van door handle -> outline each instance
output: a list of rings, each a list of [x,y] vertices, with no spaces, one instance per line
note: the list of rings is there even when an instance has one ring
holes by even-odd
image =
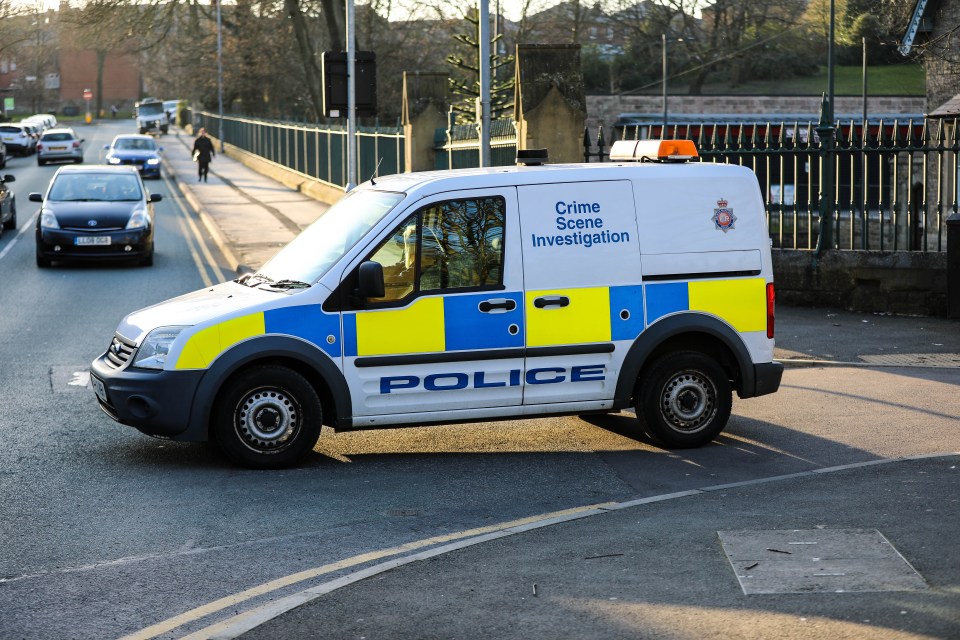
[[[480,302],[478,306],[480,311],[484,313],[488,313],[496,311],[503,311],[507,312],[516,309],[516,302],[511,299],[492,299]]]
[[[534,306],[537,308],[542,309],[549,306],[564,307],[568,306],[570,302],[568,297],[564,296],[550,296],[546,297],[539,297],[534,300]]]

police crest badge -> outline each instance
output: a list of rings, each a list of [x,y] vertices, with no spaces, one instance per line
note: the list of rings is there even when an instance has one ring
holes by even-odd
[[[721,198],[717,202],[718,208],[714,209],[714,213],[712,220],[715,224],[715,228],[724,232],[724,233],[735,228],[735,223],[737,219],[733,212],[732,208],[728,206],[728,200]]]

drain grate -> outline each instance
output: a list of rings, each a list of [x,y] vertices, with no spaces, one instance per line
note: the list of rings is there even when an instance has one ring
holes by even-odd
[[[916,354],[898,354],[864,355],[859,356],[862,361],[872,364],[899,365],[919,365],[941,367],[960,367],[960,354],[954,353],[920,353]]]
[[[783,531],[775,530],[718,532],[722,546],[745,594],[789,594],[831,592],[864,592],[920,590],[928,588],[924,580],[878,530],[842,530],[816,529]]]

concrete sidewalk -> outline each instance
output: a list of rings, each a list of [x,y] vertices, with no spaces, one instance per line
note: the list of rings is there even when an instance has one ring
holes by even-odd
[[[164,140],[164,158],[167,175],[176,180],[189,203],[198,213],[206,228],[233,270],[249,268],[255,270],[264,264],[272,255],[328,209],[329,205],[318,201],[254,171],[238,161],[218,153],[211,164],[207,182],[199,182],[197,166],[192,160],[193,137],[176,128]]]

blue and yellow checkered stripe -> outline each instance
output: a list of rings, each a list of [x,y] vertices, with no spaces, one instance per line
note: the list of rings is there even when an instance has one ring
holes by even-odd
[[[762,278],[711,280],[646,284],[647,324],[651,324],[660,318],[673,313],[684,311],[699,311],[712,314],[724,319],[739,332],[766,331],[766,281]]]
[[[272,334],[295,336],[315,345],[333,358],[347,357],[584,344],[636,339],[646,326],[667,315],[684,311],[700,311],[721,317],[741,332],[766,331],[765,279],[757,278],[663,283],[640,285],[512,292],[483,293],[472,295],[423,297],[402,308],[346,313],[342,315],[342,340],[339,314],[324,313],[320,305],[301,305],[245,315],[202,329],[189,338],[176,363],[176,369],[204,369],[226,349],[244,340],[261,335]],[[511,313],[479,313],[478,304],[493,297],[513,300],[518,308]],[[535,307],[537,297],[562,297],[569,299],[568,306]]]

